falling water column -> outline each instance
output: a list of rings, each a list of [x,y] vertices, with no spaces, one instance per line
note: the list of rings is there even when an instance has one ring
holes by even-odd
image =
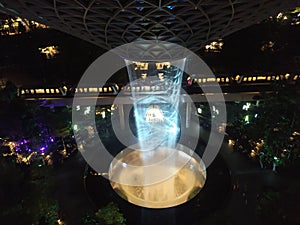
[[[177,139],[180,132],[180,126],[181,122],[178,113],[179,98],[185,59],[181,59],[173,62],[155,62],[151,61],[145,62],[135,62],[126,60],[134,106],[134,114],[139,147],[141,152],[144,166],[148,166],[148,163],[158,163],[169,155],[173,154]],[[159,202],[169,199],[175,199],[175,185],[174,180],[170,180],[164,185],[159,185],[154,189],[146,185],[142,187],[144,199],[151,202],[155,201]],[[159,182],[163,182],[170,176],[167,175],[160,180],[156,176],[167,168],[158,166],[151,170],[143,169],[143,184],[151,184]],[[175,168],[175,162],[169,162],[168,167]]]

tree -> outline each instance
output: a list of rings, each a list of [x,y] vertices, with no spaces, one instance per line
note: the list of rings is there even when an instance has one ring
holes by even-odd
[[[124,225],[126,224],[126,220],[116,204],[112,202],[109,203],[109,204],[99,209],[94,215],[86,214],[81,220],[81,225]]]
[[[264,143],[261,150],[266,161],[271,163],[274,171],[279,164],[284,166],[296,160],[300,154],[299,149],[300,145],[299,134],[300,128],[299,115],[300,117],[299,104],[300,98],[296,91],[290,91],[285,88],[278,91],[271,95],[256,108],[256,112],[258,117],[254,124],[256,130],[260,129],[264,135],[263,137]]]
[[[84,225],[99,225],[99,224],[96,219],[96,218],[87,214],[88,215],[86,215],[81,219],[81,223],[79,224]]]
[[[280,165],[285,166],[293,162],[298,158],[300,154],[299,150],[300,146],[300,121],[299,123],[300,110],[299,103],[300,99],[297,91],[289,90],[284,83],[278,83],[274,88],[274,93],[262,96],[262,100],[256,106],[252,105],[247,112],[243,112],[241,117],[240,117],[234,122],[238,131],[247,136],[251,143],[257,143],[250,147],[249,151],[254,154],[255,153],[259,158],[262,166],[266,167],[270,167],[275,171],[277,166]],[[244,117],[247,113],[247,123]]]
[[[43,218],[45,222],[49,225],[57,225],[57,222],[59,218],[58,213],[59,209],[57,201],[49,201],[49,199],[43,199],[40,203],[38,207],[39,207],[40,211],[41,218]]]
[[[0,91],[0,101],[7,102],[11,102],[16,99],[17,95],[17,89],[16,85],[12,82],[7,80],[6,85],[4,89]]]
[[[0,206],[1,211],[0,216],[2,222],[8,225],[34,224],[38,224],[56,225],[58,218],[58,203],[53,199],[55,187],[52,179],[53,172],[51,167],[38,167],[33,164],[26,167],[22,167],[14,162],[11,158],[6,157],[0,159],[0,195],[1,199]]]
[[[116,204],[112,202],[111,201],[108,205],[98,210],[95,214],[96,218],[99,220],[100,224],[107,225],[125,225],[126,220]]]
[[[289,185],[281,190],[275,191],[277,190],[269,189],[262,191],[262,192],[257,200],[257,205],[256,212],[264,224],[283,225],[295,225],[300,223],[299,210],[300,208],[298,204],[299,200],[299,196],[298,194],[300,186],[299,182],[295,180],[291,183],[294,185]]]

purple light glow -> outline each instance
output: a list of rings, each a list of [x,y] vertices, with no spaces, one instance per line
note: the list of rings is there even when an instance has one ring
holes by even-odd
[[[48,146],[47,145],[42,147],[40,149],[41,152],[44,152]]]

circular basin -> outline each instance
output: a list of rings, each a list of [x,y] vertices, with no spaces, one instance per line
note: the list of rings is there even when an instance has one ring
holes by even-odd
[[[160,147],[154,150],[148,151],[143,151],[139,149],[129,147],[120,152],[111,163],[109,173],[110,184],[117,194],[126,200],[136,205],[148,208],[166,208],[179,205],[188,201],[198,194],[205,184],[206,176],[206,169],[204,163],[196,153],[183,145],[177,144],[175,148],[164,147]]]

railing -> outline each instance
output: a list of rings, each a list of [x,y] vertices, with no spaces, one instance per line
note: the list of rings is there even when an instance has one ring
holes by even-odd
[[[22,98],[32,98],[47,97],[51,98],[56,97],[73,97],[75,94],[79,96],[89,96],[94,95],[98,93],[99,96],[104,96],[108,95],[114,96],[118,95],[121,91],[124,93],[129,93],[132,91],[150,93],[148,92],[161,93],[167,91],[166,87],[162,84],[150,85],[140,85],[136,86],[111,84],[107,84],[102,87],[68,87],[64,86],[58,87],[20,87],[18,90],[18,96]],[[187,90],[188,89],[195,90],[192,88],[198,87],[203,85],[207,86],[211,85],[211,86],[219,84],[222,87],[229,89],[238,86],[242,88],[243,86],[247,86],[270,85],[277,81],[284,81],[288,84],[294,85],[297,84],[300,79],[300,75],[284,74],[286,75],[263,75],[243,76],[245,75],[228,76],[206,77],[202,76],[198,78],[188,78],[188,81],[183,81],[183,88]]]

